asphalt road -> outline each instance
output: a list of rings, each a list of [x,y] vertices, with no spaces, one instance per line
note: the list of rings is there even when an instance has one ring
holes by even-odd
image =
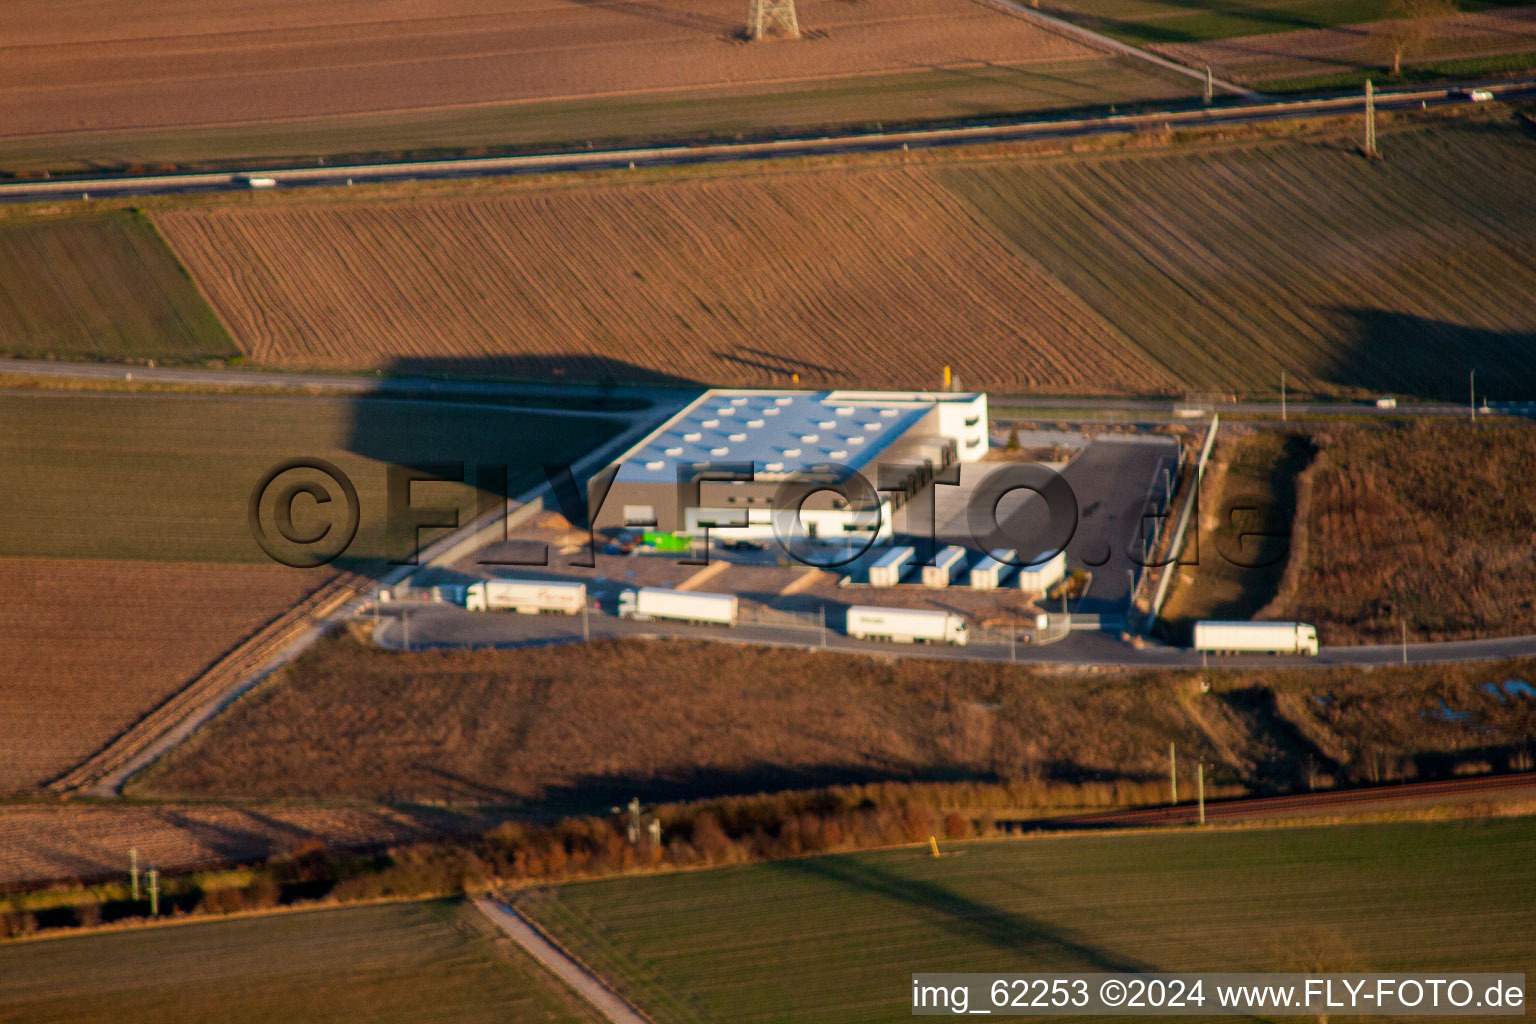
[[[885,131],[764,141],[537,154],[517,156],[329,166],[243,169],[233,172],[83,178],[0,183],[0,202],[146,196],[244,190],[252,178],[272,180],[277,188],[346,186],[358,182],[396,182],[561,173],[654,166],[677,166],[869,152],[885,152],[1122,133],[1211,124],[1253,124],[1361,111],[1364,99],[1352,94],[1281,102],[1254,102],[1069,119],[1040,119],[904,131]],[[1500,98],[1517,98],[1536,92],[1536,78],[1507,81],[1461,83],[1454,87],[1384,91],[1377,95],[1377,109],[1394,110],[1469,102],[1463,94],[1468,87],[1487,89]]]
[[[638,385],[607,386],[510,380],[381,376],[212,368],[161,367],[40,360],[0,359],[0,374],[64,379],[109,380],[236,388],[324,390],[385,395],[491,397],[508,400],[520,397],[551,399],[567,397],[644,401],[679,407],[697,392],[691,388]],[[1087,397],[993,394],[989,394],[989,404],[997,410],[1025,409],[1145,413],[1165,420],[1178,408],[1189,408],[1186,401],[1169,397]],[[1294,415],[1356,415],[1402,418],[1468,417],[1467,404],[1402,401],[1393,409],[1378,409],[1373,403],[1341,400],[1322,402],[1287,402],[1284,409]],[[1280,416],[1283,407],[1279,401],[1247,401],[1215,404],[1207,408],[1222,414]],[[1490,402],[1486,406],[1491,413],[1536,416],[1536,402]]]
[[[828,609],[828,628],[787,628],[744,623],[733,627],[621,620],[611,614],[619,584],[611,584],[593,593],[602,608],[586,616],[591,639],[676,637],[865,654],[890,654],[945,660],[1130,668],[1227,668],[1377,666],[1405,663],[1412,664],[1438,664],[1536,655],[1536,636],[1443,643],[1323,648],[1319,656],[1202,656],[1200,652],[1150,642],[1140,648],[1121,641],[1117,633],[1095,630],[1076,630],[1059,642],[1042,645],[973,642],[963,648],[944,645],[901,645],[852,639],[843,634],[841,609]],[[542,616],[473,612],[445,603],[403,602],[382,605],[375,641],[388,649],[448,649],[513,649],[583,641],[582,616]]]

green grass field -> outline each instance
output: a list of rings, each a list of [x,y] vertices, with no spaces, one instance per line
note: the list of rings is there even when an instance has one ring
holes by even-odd
[[[1092,836],[964,844],[935,861],[922,849],[821,857],[772,864],[574,885],[525,898],[524,906],[590,965],[619,985],[658,1022],[892,1022],[906,1019],[909,975],[918,971],[1300,970],[1297,959],[1313,953],[1342,970],[1536,971],[1536,938],[1528,924],[1536,899],[1536,819],[1472,823],[1382,825],[1259,831]]]
[[[256,161],[313,165],[317,158],[392,158],[530,150],[647,145],[662,140],[727,140],[742,136],[780,135],[920,121],[986,117],[1152,102],[1194,95],[1197,88],[1187,80],[1117,57],[1098,61],[1038,62],[1014,67],[999,65],[669,93],[471,107],[460,110],[348,116],[246,125],[69,135],[0,141],[0,173],[28,179],[45,173],[80,175],[108,168],[223,168]]]
[[[0,354],[88,359],[150,358],[186,361],[239,355],[227,332],[148,219],[128,210],[103,214],[0,219],[0,321]]]
[[[1536,136],[1518,124],[1486,117],[1383,133],[1381,163],[1366,162],[1354,151],[1352,138],[1327,137],[1046,162],[1005,162],[936,168],[934,173],[1026,258],[1041,264],[1159,367],[1191,389],[1273,393],[1284,371],[1295,388],[1365,396],[1384,393],[1464,398],[1470,369],[1493,399],[1515,399],[1536,391],[1536,316],[1527,297],[1536,292],[1536,265],[1524,255],[1536,218],[1527,197],[1536,191]]]
[[[602,1019],[466,905],[458,903],[388,905],[287,914],[0,945],[0,1019],[32,1022],[153,1021],[165,1024],[215,1021],[243,1024],[298,1021],[359,1022],[527,1022],[531,1024],[596,1023]]]
[[[252,538],[247,516],[250,494],[267,470],[285,459],[315,456],[332,462],[352,479],[358,493],[360,525],[346,558],[408,557],[414,547],[410,530],[386,531],[388,466],[462,462],[471,481],[483,466],[506,466],[512,495],[541,479],[540,460],[580,459],[614,432],[614,421],[579,417],[558,417],[465,403],[416,403],[371,399],[35,393],[0,395],[0,465],[7,466],[7,486],[0,495],[0,555],[201,561],[259,562],[267,559]],[[462,524],[474,516],[477,490],[469,484],[417,483],[410,490],[414,506],[457,506]],[[313,534],[327,523],[329,509],[302,495],[295,500],[294,533]],[[282,477],[279,483],[324,481],[314,473]],[[426,542],[443,531],[425,531]]]
[[[1390,0],[1174,0],[1048,0],[1043,9],[1133,44],[1183,43],[1365,23],[1390,16]],[[1466,13],[1523,5],[1526,0],[1457,0],[1456,7]]]

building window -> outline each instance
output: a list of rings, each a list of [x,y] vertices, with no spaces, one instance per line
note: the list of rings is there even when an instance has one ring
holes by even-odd
[[[649,526],[653,527],[657,525],[657,520],[654,505],[633,505],[625,504],[623,508],[623,517],[625,526],[629,527],[644,526]]]

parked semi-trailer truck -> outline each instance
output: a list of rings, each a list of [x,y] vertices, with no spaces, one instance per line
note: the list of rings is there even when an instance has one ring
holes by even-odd
[[[900,609],[874,606],[853,606],[848,609],[846,634],[855,639],[884,640],[899,643],[920,643],[945,642],[957,645],[966,645],[969,639],[967,624],[962,617],[945,611]]]
[[[969,581],[971,588],[978,590],[995,590],[1010,578],[1017,568],[1016,559],[1016,549],[1006,548],[993,550],[975,566],[970,570]]]
[[[1318,655],[1319,647],[1315,626],[1306,623],[1290,622],[1202,621],[1196,623],[1194,630],[1194,649],[1214,653],[1261,653]]]
[[[915,548],[909,546],[893,547],[883,555],[869,568],[869,580],[871,585],[877,587],[892,587],[898,584],[915,556]]]
[[[574,615],[580,612],[586,603],[586,588],[583,582],[556,582],[508,579],[480,581],[469,585],[465,591],[464,604],[470,611],[509,610],[524,614],[536,614],[552,612]]]
[[[924,585],[933,588],[943,588],[948,586],[965,566],[967,556],[965,548],[958,546],[947,546],[935,555],[935,565],[923,567],[921,577]]]
[[[732,595],[677,591],[655,588],[627,589],[620,594],[618,613],[621,618],[643,621],[663,619],[734,626],[737,616],[737,597]]]

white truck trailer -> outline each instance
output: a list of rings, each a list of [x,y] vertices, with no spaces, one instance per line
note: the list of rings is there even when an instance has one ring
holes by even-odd
[[[464,601],[466,609],[473,611],[508,610],[523,614],[559,613],[570,615],[578,614],[586,604],[587,595],[585,583],[506,579],[480,581],[469,585],[465,590]]]
[[[946,588],[964,568],[966,560],[966,550],[959,546],[947,546],[937,553],[934,565],[923,567],[921,577],[924,585],[931,588]]]
[[[899,583],[906,570],[908,565],[915,556],[915,548],[907,546],[893,548],[880,557],[870,568],[870,585],[877,587],[892,587]]]
[[[620,618],[642,621],[660,619],[734,626],[737,618],[738,602],[735,595],[666,590],[658,588],[627,589],[620,594],[618,612]]]
[[[875,606],[853,606],[848,609],[846,634],[852,638],[868,640],[884,640],[897,643],[922,643],[945,642],[959,646],[967,645],[969,639],[968,626],[961,616],[942,611],[901,609]]]
[[[996,549],[991,552],[969,571],[969,585],[973,590],[995,590],[1010,578],[1017,567],[1016,549]]]
[[[1019,589],[1025,593],[1036,597],[1044,595],[1066,576],[1066,560],[1064,551],[1056,551],[1044,556],[1036,564],[1021,566],[1019,570]]]
[[[1201,621],[1194,625],[1194,650],[1213,653],[1261,653],[1318,655],[1319,645],[1315,628],[1312,624],[1297,622]]]

